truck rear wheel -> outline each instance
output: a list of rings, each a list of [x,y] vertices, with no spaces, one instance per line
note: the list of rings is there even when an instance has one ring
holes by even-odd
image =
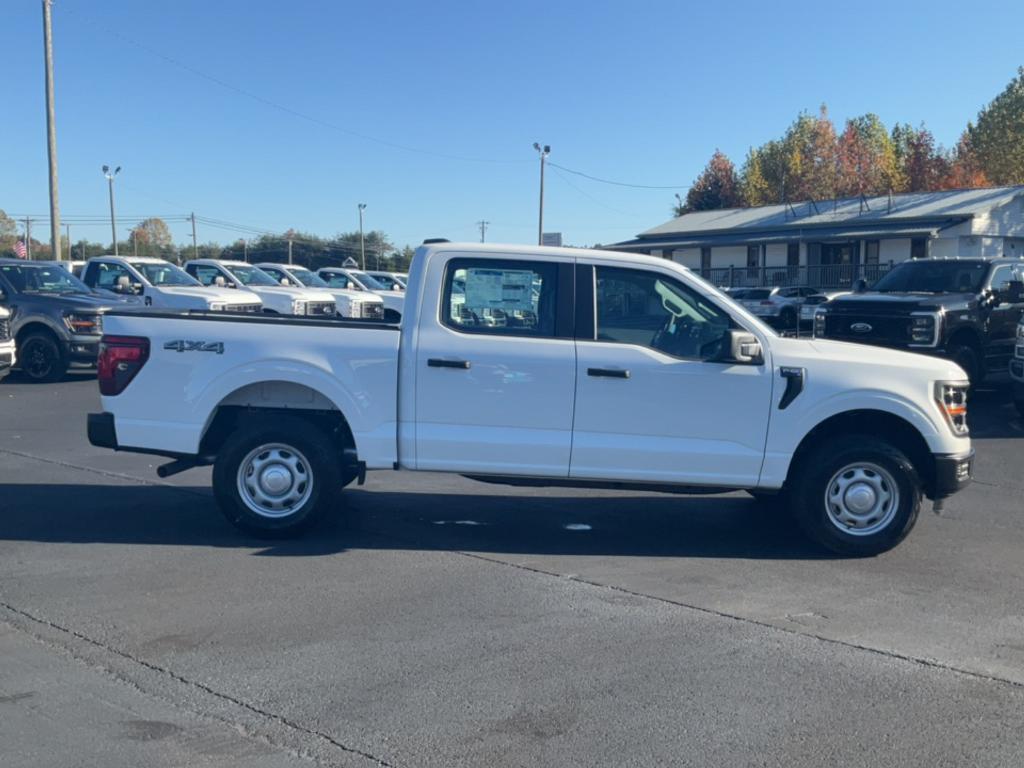
[[[912,463],[902,451],[885,441],[867,436],[856,435],[829,441],[804,460],[804,466],[798,467],[793,489],[794,511],[799,525],[812,540],[835,553],[850,556],[873,556],[892,549],[905,538],[916,523],[921,503],[921,481]]]
[[[981,359],[977,350],[970,344],[962,343],[953,345],[949,350],[949,355],[950,359],[964,370],[968,377],[971,387],[981,383],[982,375]]]
[[[233,525],[247,533],[262,537],[283,537],[296,534],[306,528],[330,506],[345,483],[338,450],[324,432],[300,418],[277,416],[238,429],[228,439],[218,454],[213,471],[213,490],[221,511]]]

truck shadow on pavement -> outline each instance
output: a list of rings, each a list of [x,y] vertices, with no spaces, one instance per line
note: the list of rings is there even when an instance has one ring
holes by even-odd
[[[779,559],[827,559],[832,557],[805,540],[788,517],[739,494],[713,498],[650,494],[569,492],[563,489],[495,490],[480,483],[480,492],[431,492],[407,492],[355,489],[345,491],[337,509],[298,539],[265,541],[236,532],[220,515],[208,489],[182,486],[67,484],[0,484],[0,541],[30,541],[50,543],[92,543],[249,548],[258,556],[300,557],[336,555],[350,549],[461,551],[483,553]]]

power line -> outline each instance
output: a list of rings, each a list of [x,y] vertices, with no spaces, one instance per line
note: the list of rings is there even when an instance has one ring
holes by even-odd
[[[479,163],[514,164],[525,162],[524,160],[500,160],[456,155],[402,144],[349,129],[279,103],[253,92],[232,84],[154,49],[127,36],[70,8],[64,9],[112,36],[168,63],[227,90],[237,93],[274,109],[317,125],[367,141],[412,153],[433,156],[445,159]]]
[[[562,170],[588,179],[594,181],[606,184],[631,188],[658,190],[689,189],[690,185],[669,185],[665,186],[636,184],[604,179],[559,165],[548,160],[548,165],[558,168]]]

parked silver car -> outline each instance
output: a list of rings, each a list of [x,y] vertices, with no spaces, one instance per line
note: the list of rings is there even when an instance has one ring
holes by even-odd
[[[844,290],[822,290],[817,293],[804,299],[800,307],[800,322],[802,326],[813,324],[815,313],[818,308],[837,297],[849,294],[852,291]]]
[[[735,298],[750,311],[769,322],[776,322],[784,328],[793,328],[797,325],[801,305],[809,297],[819,293],[819,289],[808,286],[794,286],[790,287],[760,288],[747,289]]]

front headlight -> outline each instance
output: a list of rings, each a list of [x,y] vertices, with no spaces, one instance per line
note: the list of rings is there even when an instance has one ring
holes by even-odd
[[[96,314],[83,314],[71,313],[64,316],[65,323],[73,334],[92,335],[102,335],[102,327],[101,316]]]
[[[935,399],[947,422],[954,435],[958,437],[966,437],[969,433],[967,421],[967,401],[969,382],[935,382]]]
[[[293,300],[292,305],[292,313],[296,315],[302,315],[306,313],[307,302],[302,300]]]
[[[821,338],[825,336],[826,328],[826,323],[827,309],[822,307],[817,309],[814,314],[813,336],[817,338]]]
[[[1024,343],[1024,324],[1018,324],[1016,331],[1016,335],[1017,343]]]
[[[938,339],[939,316],[935,313],[915,313],[911,316],[910,335],[910,341],[913,345],[936,346]]]

